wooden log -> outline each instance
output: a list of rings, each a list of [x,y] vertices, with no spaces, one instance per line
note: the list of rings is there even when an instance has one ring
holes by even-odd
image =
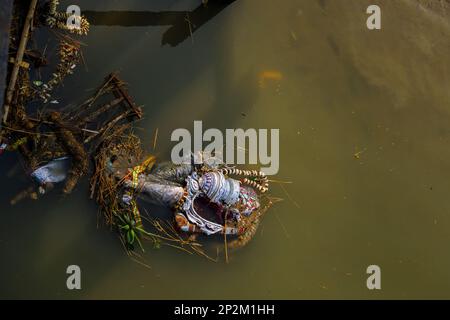
[[[7,85],[7,74],[8,66],[7,62],[9,55],[10,33],[11,20],[12,16],[13,0],[2,0],[0,7],[0,106],[3,106],[4,102],[4,96],[6,89]],[[1,126],[1,120],[0,122],[0,128]]]
[[[30,31],[36,7],[38,0],[31,0],[30,6],[28,12],[24,25],[21,38],[15,60],[13,70],[12,68],[9,84],[6,93],[3,118],[3,123],[7,122],[10,105],[12,101],[15,88],[18,76],[19,69],[22,61],[28,40],[29,32]]]

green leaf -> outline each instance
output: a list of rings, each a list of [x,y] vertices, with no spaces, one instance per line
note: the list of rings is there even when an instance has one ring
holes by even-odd
[[[132,229],[130,231],[132,239],[132,243],[131,241],[132,245],[137,237],[136,236],[136,235],[135,231]]]
[[[126,233],[127,242],[128,244],[132,244],[133,243],[132,241],[131,230]]]
[[[136,239],[140,248],[141,248],[142,252],[146,252],[145,251],[140,240],[139,241],[139,237],[136,237]]]

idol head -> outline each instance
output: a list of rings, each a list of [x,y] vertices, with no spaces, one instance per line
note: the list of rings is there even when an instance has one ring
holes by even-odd
[[[259,199],[254,189],[248,186],[241,185],[240,181],[230,178],[226,178],[223,173],[216,171],[209,172],[200,177],[199,182],[200,188],[210,201],[217,204],[223,204],[238,210],[240,214],[248,215],[253,211],[259,208]]]
[[[238,180],[227,178],[221,172],[213,171],[204,174],[200,177],[199,182],[199,187],[209,199],[211,201],[217,204],[225,204],[231,206],[235,204],[239,199],[240,183]]]

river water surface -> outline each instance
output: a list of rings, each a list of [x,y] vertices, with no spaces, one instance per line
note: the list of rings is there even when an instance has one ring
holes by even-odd
[[[151,145],[154,132],[158,127],[157,155],[169,161],[171,148],[170,135],[175,128],[193,129],[193,120],[203,120],[203,128],[280,128],[280,170],[276,178],[293,184],[272,185],[272,194],[285,199],[268,212],[257,235],[247,247],[231,253],[228,265],[223,259],[216,263],[166,247],[159,250],[148,249],[144,256],[151,270],[128,259],[115,234],[98,222],[96,204],[88,198],[88,184],[85,180],[71,196],[63,197],[56,192],[36,202],[25,201],[11,207],[9,200],[30,182],[19,172],[10,172],[18,158],[8,154],[1,158],[0,210],[2,217],[0,228],[0,298],[136,298],[140,299],[241,298],[273,299],[334,298],[450,298],[450,93],[450,11],[445,2],[428,6],[425,1],[403,0],[377,1],[382,10],[382,30],[368,31],[366,9],[372,0],[236,0],[178,44],[162,44],[163,34],[170,27],[149,22],[149,26],[97,25],[103,21],[94,21],[83,50],[87,66],[68,79],[57,94],[62,103],[78,103],[90,95],[108,73],[119,70],[137,103],[144,105],[145,119],[139,123],[139,134],[146,145]],[[199,6],[200,0],[105,1],[70,0],[60,5],[78,4],[83,11],[131,10],[136,11],[191,11]],[[82,291],[66,290],[66,266],[78,264],[82,271]],[[370,291],[366,286],[366,268],[373,264],[381,266],[383,289]]]

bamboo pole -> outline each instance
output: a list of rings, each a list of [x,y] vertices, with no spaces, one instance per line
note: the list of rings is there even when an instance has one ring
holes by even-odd
[[[12,101],[13,95],[17,80],[19,70],[24,54],[28,40],[29,33],[33,19],[35,10],[38,0],[31,0],[31,1],[27,16],[25,21],[19,46],[14,63],[14,66],[11,73],[10,80],[6,93],[6,97],[4,107],[3,123],[6,124],[8,116],[10,105]]]

